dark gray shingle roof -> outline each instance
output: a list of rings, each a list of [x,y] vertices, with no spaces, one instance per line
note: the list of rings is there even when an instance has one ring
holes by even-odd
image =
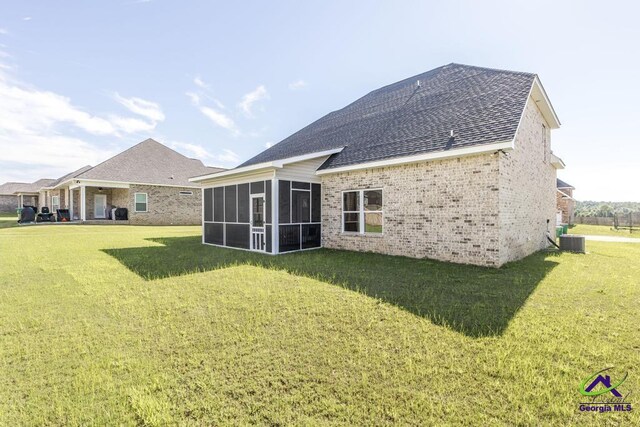
[[[240,166],[246,166],[335,148],[346,147],[340,153],[332,155],[319,169],[325,169],[397,157],[401,157],[429,152],[511,140],[515,134],[536,74],[491,69],[457,64],[449,64],[373,91],[342,109],[328,114],[254,157]],[[455,139],[450,139],[450,130],[454,131]]]
[[[175,151],[152,139],[148,139],[87,170],[74,178],[134,183],[183,186],[195,186],[187,180],[190,177],[224,170],[219,168],[207,167],[200,160],[189,158]]]
[[[576,189],[573,186],[559,179],[557,179],[557,187],[558,189],[567,188]]]
[[[88,165],[87,165],[80,168],[59,178],[50,184],[49,187],[55,187],[58,185],[63,183],[72,178],[76,177],[82,173],[92,168],[92,166]]]
[[[12,195],[17,192],[22,190],[30,185],[30,183],[16,182],[7,182],[5,183],[0,185],[0,195]]]

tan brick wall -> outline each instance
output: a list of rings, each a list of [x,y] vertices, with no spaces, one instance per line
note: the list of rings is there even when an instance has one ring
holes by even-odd
[[[189,188],[167,187],[132,184],[129,190],[129,219],[131,224],[144,225],[197,225],[201,224],[202,217],[201,212],[201,189],[195,188]],[[134,195],[136,192],[148,194],[148,212],[141,213],[135,212],[134,205]],[[192,191],[194,195],[186,196],[179,195],[180,191]]]
[[[556,192],[556,210],[562,212],[562,222],[566,224],[573,224],[575,220],[574,214],[575,206],[575,200],[573,200],[564,196],[563,193],[571,197],[572,197],[573,189],[563,189]]]
[[[521,258],[548,246],[545,234],[549,230],[553,234],[555,229],[556,211],[556,170],[550,163],[550,131],[534,101],[530,98],[515,139],[514,150],[505,155],[500,155],[500,264]],[[545,137],[547,142],[545,147]]]
[[[95,216],[95,194],[103,194],[107,196],[106,199],[107,208],[112,205],[112,193],[113,189],[104,188],[100,191],[98,187],[85,187],[86,207],[86,219],[98,219]],[[108,211],[104,217],[107,218],[108,216]]]
[[[377,252],[387,254],[430,258],[461,263],[495,266],[499,265],[498,182],[498,158],[489,154],[462,158],[324,175],[322,185],[323,246],[330,248]],[[341,232],[341,191],[368,188],[383,188],[384,235],[354,235]]]
[[[10,195],[0,195],[0,213],[9,213],[16,214],[17,210],[20,206],[20,200],[18,196]],[[25,204],[29,204],[26,201],[26,196],[25,199]]]

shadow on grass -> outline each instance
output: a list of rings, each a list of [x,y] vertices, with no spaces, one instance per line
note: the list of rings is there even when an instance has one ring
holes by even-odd
[[[273,256],[203,245],[199,236],[149,239],[164,246],[110,249],[103,250],[136,274],[147,280],[157,279],[225,268],[236,265],[250,265],[287,271],[292,274],[313,278],[374,297],[404,309],[414,314],[428,319],[435,324],[448,326],[457,331],[471,337],[493,336],[502,334],[510,321],[544,277],[558,264],[546,259],[548,253],[536,253],[520,261],[508,264],[499,269],[454,264],[431,260],[324,249]]]

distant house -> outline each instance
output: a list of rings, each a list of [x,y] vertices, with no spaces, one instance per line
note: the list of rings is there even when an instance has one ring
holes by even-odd
[[[573,192],[575,187],[557,178],[556,183],[557,191],[556,195],[557,213],[557,222],[568,224],[573,224],[575,219],[575,205],[576,201],[573,197]]]
[[[110,219],[114,208],[126,208],[128,212],[128,224],[178,225],[199,224],[201,220],[201,191],[199,186],[189,181],[188,177],[199,174],[217,172],[223,169],[207,167],[199,160],[186,157],[152,139],[148,139],[95,166],[86,166],[64,176],[39,189],[40,208],[47,205],[54,213],[57,208],[69,209],[73,220],[99,222]]]
[[[0,185],[0,213],[16,213],[17,209],[25,205],[32,206],[39,206],[39,190],[44,186],[48,185],[54,181],[53,179],[41,179],[32,183],[16,182],[10,182]]]
[[[547,246],[547,233],[554,230],[556,219],[556,170],[564,164],[551,152],[550,131],[559,127],[560,123],[537,75],[529,73],[497,70],[457,64],[450,64],[375,90],[341,109],[328,114],[232,170],[195,177],[190,180],[203,186],[203,243],[276,254],[322,247],[383,253],[497,267]]]

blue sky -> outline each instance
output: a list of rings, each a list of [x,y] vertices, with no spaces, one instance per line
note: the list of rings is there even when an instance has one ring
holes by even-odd
[[[291,2],[127,1],[102,2],[1,2],[0,25],[0,182],[59,176],[85,164],[94,164],[150,136],[187,155],[200,158],[209,165],[234,166],[332,110],[338,109],[376,88],[451,62],[538,73],[564,126],[552,134],[552,149],[567,163],[567,169],[559,172],[559,177],[575,185],[580,200],[640,201],[640,118],[637,105],[640,93],[638,82],[640,29],[636,22],[640,9],[634,2],[523,2],[511,1],[383,2],[327,1]]]

